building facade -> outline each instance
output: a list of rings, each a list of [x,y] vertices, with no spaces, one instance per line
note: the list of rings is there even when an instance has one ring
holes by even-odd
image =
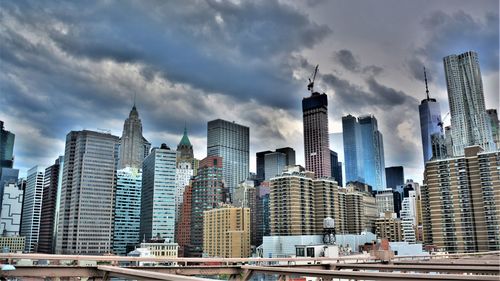
[[[500,122],[498,116],[497,110],[495,109],[487,109],[486,111],[489,118],[492,130],[492,135],[497,149],[500,149]]]
[[[12,168],[14,159],[13,152],[15,136],[15,134],[11,133],[11,132],[4,129],[4,122],[0,120],[0,168]]]
[[[386,185],[384,149],[382,133],[378,129],[377,119],[372,115],[370,116],[363,116],[358,118],[361,134],[361,141],[363,149],[363,157],[364,177],[365,183],[369,184],[376,190],[385,189]]]
[[[192,194],[190,232],[190,244],[189,255],[196,256],[200,256],[203,252],[203,212],[217,207],[226,202],[226,197],[227,191],[224,184],[223,163],[223,158],[216,156],[207,156],[205,159],[201,160],[197,175],[192,180]]]
[[[120,140],[120,152],[119,169],[122,169],[128,167],[139,169],[142,167],[142,163],[144,159],[149,153],[151,145],[142,135],[142,123],[137,110],[135,104],[129,114],[129,117],[125,120],[123,130],[122,136]]]
[[[41,210],[43,190],[44,180],[44,171],[40,167],[36,166],[28,170],[27,174],[26,187],[24,194],[20,235],[26,237],[25,252],[30,253],[38,251],[38,242],[41,218]]]
[[[248,178],[249,174],[249,127],[243,126],[233,122],[232,122],[219,119],[208,122],[207,141],[207,156],[217,156],[222,158],[223,163],[224,184],[230,195],[238,184]]]
[[[336,180],[339,186],[343,186],[342,166],[342,162],[339,162],[338,160],[338,156],[337,152],[330,150],[331,171],[331,173],[332,177]]]
[[[450,107],[451,122],[453,145],[453,156],[463,156],[465,147],[475,145],[479,145],[486,151],[491,151],[495,150],[495,145],[492,134],[491,126],[486,112],[481,74],[480,69],[478,55],[474,51],[470,51],[457,55],[453,54],[446,57],[443,60],[448,93],[448,99]]]
[[[386,188],[394,190],[399,185],[403,185],[404,183],[404,170],[403,166],[393,166],[391,167],[387,167],[385,168],[386,180]]]
[[[375,196],[377,206],[377,210],[379,214],[384,214],[387,212],[392,213],[396,212],[394,210],[394,197],[393,190],[391,189],[388,189],[384,190],[379,190]]]
[[[269,207],[270,193],[269,182],[262,182],[256,189],[257,194],[256,203],[256,213],[255,211],[256,219],[256,223],[255,232],[251,232],[252,240],[256,240],[255,241],[253,245],[257,246],[261,246],[264,236],[269,236],[271,232],[270,229],[270,205]]]
[[[139,234],[140,228],[141,197],[142,187],[142,171],[136,168],[128,167],[123,169],[117,170],[114,210],[114,224],[113,247],[113,253],[119,255],[127,255],[127,247],[131,248],[140,242],[140,238]]]
[[[279,152],[272,152],[265,155],[265,180],[269,180],[271,178],[281,174],[285,168],[286,166],[287,159],[286,154]]]
[[[500,152],[484,152],[480,146],[466,147],[464,156],[427,162],[425,171],[422,201],[424,215],[423,222],[430,222],[424,225],[425,241],[451,253],[472,252],[495,251],[500,249],[500,193],[498,187],[500,187],[500,176],[498,172],[500,165]]]
[[[64,161],[64,156],[60,156],[53,165],[50,166],[45,169],[42,201],[40,230],[39,235],[38,252],[51,254],[55,253],[55,247],[60,203],[57,199],[60,198],[62,183],[62,176]]]
[[[285,147],[283,148],[279,148],[274,151],[276,152],[270,151],[264,151],[256,153],[256,181],[261,182],[267,180],[275,175],[267,175],[266,174],[266,162],[265,158],[267,154],[281,153],[285,155],[285,160],[283,166],[283,168],[287,166],[291,166],[295,165],[295,159],[296,157],[294,148],[289,147]],[[275,157],[271,157],[272,160],[275,161],[277,156],[273,156]],[[282,168],[278,173],[274,174],[279,174],[284,170]],[[268,167],[272,167],[269,165],[268,163]],[[280,164],[281,166],[281,161]]]
[[[184,160],[178,160],[177,162],[176,177],[175,181],[176,185],[175,203],[176,217],[176,226],[180,216],[180,211],[181,205],[183,201],[183,197],[185,188],[190,184],[190,179],[194,174],[192,166],[192,161],[189,159],[181,158]],[[179,156],[179,149],[178,154]]]
[[[3,194],[2,199],[2,208],[0,214],[0,236],[17,236],[20,234],[21,222],[21,217],[23,205],[23,195],[24,191],[22,185],[12,182],[5,185]],[[23,247],[20,251],[24,250],[24,240],[23,243]]]
[[[119,138],[110,134],[84,130],[82,131],[71,131],[66,138],[60,205],[59,223],[57,228],[56,253],[65,254],[99,254],[110,253],[112,249],[113,223],[114,192],[116,168],[118,163]]]
[[[327,95],[315,92],[310,96],[302,99],[303,122],[304,144],[305,160],[306,170],[314,172],[315,178],[331,177],[329,140],[328,125],[328,102]]]
[[[343,138],[344,148],[344,159],[346,171],[346,183],[352,181],[365,182],[364,176],[363,153],[363,148],[361,142],[361,132],[359,124],[356,117],[350,115],[342,117]]]
[[[378,238],[383,239],[387,239],[391,242],[403,241],[402,238],[401,224],[401,220],[397,218],[396,213],[386,212],[380,217],[375,221],[376,230],[376,234]]]
[[[255,185],[255,181],[251,180],[246,180],[238,185],[234,193],[233,206],[241,208],[248,208],[250,211],[250,227],[251,246],[258,246],[257,243],[257,207],[258,189]]]
[[[188,255],[191,248],[191,225],[192,191],[192,184],[186,186],[183,193],[183,200],[180,206],[179,219],[177,220],[175,240],[179,246],[179,256],[184,257]]]
[[[140,239],[150,239],[158,236],[173,243],[175,236],[175,219],[176,211],[175,207],[176,185],[176,164],[177,152],[170,149],[167,145],[163,144],[158,148],[153,148],[150,154],[144,159],[143,164],[140,223]]]
[[[250,234],[250,208],[235,207],[230,205],[225,205],[218,208],[204,211],[203,224],[203,252],[210,257],[233,258],[245,258],[249,257],[251,253]]]

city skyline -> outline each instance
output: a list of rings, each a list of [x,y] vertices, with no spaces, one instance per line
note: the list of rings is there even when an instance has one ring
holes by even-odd
[[[190,6],[181,13],[175,13],[168,5],[151,12],[146,3],[128,4],[119,7],[113,1],[90,8],[67,2],[61,9],[50,2],[42,13],[34,2],[30,5],[4,1],[2,5],[0,21],[5,28],[0,34],[1,66],[5,71],[0,74],[0,102],[7,105],[0,113],[0,120],[5,121],[5,129],[16,134],[14,167],[20,169],[23,177],[32,166],[48,167],[64,150],[65,135],[72,130],[103,128],[120,137],[123,124],[137,93],[137,107],[141,114],[145,137],[155,146],[165,143],[172,147],[178,144],[186,123],[196,159],[206,157],[206,128],[208,121],[220,118],[250,127],[250,171],[255,172],[255,152],[290,146],[297,151],[297,164],[305,165],[300,100],[307,95],[306,83],[316,63],[320,63],[320,73],[316,85],[329,96],[329,134],[341,132],[341,116],[374,114],[384,137],[386,166],[404,166],[406,177],[421,182],[424,169],[419,126],[418,105],[425,96],[423,65],[428,69],[429,89],[440,104],[442,116],[449,112],[442,60],[445,56],[473,50],[478,53],[483,79],[486,108],[498,108],[498,1],[492,1],[431,1],[424,4],[407,1],[387,1],[392,7],[389,12],[371,3],[349,3],[309,1],[311,5],[270,1],[236,4],[225,2]],[[137,19],[130,23],[122,16],[132,9],[137,9]],[[248,13],[249,21],[239,22],[235,18]],[[270,31],[258,25],[263,21],[274,26]],[[252,35],[245,39],[238,34],[244,29]],[[290,35],[285,31],[292,25],[297,31]],[[367,22],[359,23],[353,16],[365,18]],[[37,44],[39,52],[25,47]],[[149,34],[138,34],[145,28],[151,30]],[[405,43],[400,46],[392,43],[395,39]],[[187,21],[194,15],[200,16],[199,20]],[[370,22],[381,29],[373,31]],[[214,13],[204,13],[203,9],[208,9]],[[167,54],[179,54],[174,59]],[[165,32],[160,26],[169,26]],[[108,13],[111,19],[102,17]]]

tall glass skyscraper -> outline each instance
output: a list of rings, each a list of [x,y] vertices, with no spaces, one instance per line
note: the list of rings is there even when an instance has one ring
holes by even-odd
[[[443,59],[448,93],[448,98],[450,107],[452,135],[453,155],[458,156],[464,155],[464,148],[473,145],[479,145],[486,151],[491,151],[495,149],[495,144],[492,135],[491,125],[486,112],[482,81],[477,52],[469,51],[459,55],[449,55]]]
[[[421,133],[422,142],[423,156],[424,163],[432,159],[433,157],[432,142],[433,134],[435,138],[439,138],[444,137],[443,130],[443,124],[441,118],[440,106],[436,99],[429,97],[429,93],[425,71],[424,68],[424,73],[426,88],[426,99],[422,100],[419,106],[419,110]]]
[[[143,166],[141,205],[140,239],[148,239],[159,236],[164,239],[169,240],[173,243],[175,236],[175,216],[176,212],[175,207],[176,185],[176,164],[177,152],[171,149],[163,143],[160,148],[153,148],[152,153],[144,159]]]
[[[4,129],[4,122],[0,120],[0,168],[12,168],[13,166],[13,151],[15,136],[14,134]]]
[[[304,148],[306,170],[314,172],[316,178],[331,177],[329,141],[328,124],[328,100],[326,94],[321,94],[317,92],[313,92],[309,97],[303,98],[302,102],[303,120]]]
[[[119,137],[109,134],[85,130],[83,131],[71,131],[66,138],[66,142],[61,193],[59,222],[56,246],[56,253],[69,254],[99,254],[110,253],[112,249],[113,223],[114,194],[115,178],[117,164]]]
[[[385,189],[386,185],[385,170],[385,164],[383,140],[382,134],[378,129],[378,124],[376,118],[372,116],[363,116],[358,118],[358,123],[359,121],[362,140],[365,184],[366,183],[372,186],[374,190],[378,190]]]
[[[239,183],[247,179],[249,175],[249,127],[243,126],[233,122],[232,122],[219,119],[208,122],[207,139],[207,156],[218,156],[223,158],[223,165],[224,183],[230,195]]]
[[[286,154],[279,152],[272,152],[265,155],[265,180],[269,180],[271,178],[276,176],[281,175],[286,166],[286,158],[287,160]]]
[[[139,169],[127,167],[126,169],[117,170],[116,183],[114,215],[113,253],[120,255],[127,255],[127,246],[133,249],[133,246],[137,245],[140,241],[139,233],[140,225],[141,197],[142,179],[142,173]]]
[[[361,132],[359,124],[355,116],[350,115],[342,117],[343,136],[344,150],[344,158],[346,173],[345,171],[346,177],[345,182],[356,181],[363,182],[365,181],[364,176],[363,149],[361,141]]]
[[[44,170],[36,166],[28,170],[27,176],[26,187],[24,194],[24,197],[22,214],[20,235],[26,237],[24,251],[28,253],[37,252],[39,234],[40,228],[42,199],[44,180]]]
[[[389,189],[395,190],[397,186],[405,184],[404,183],[404,170],[403,166],[392,166],[394,167],[389,167],[385,168],[386,178],[386,187]]]

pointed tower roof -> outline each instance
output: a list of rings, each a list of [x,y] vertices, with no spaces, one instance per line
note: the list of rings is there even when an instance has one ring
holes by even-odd
[[[136,108],[135,104],[134,104],[130,112],[129,117],[133,117],[138,118],[139,116],[138,112]]]
[[[182,138],[179,144],[179,145],[190,146],[191,146],[191,144],[189,138],[187,134],[187,129],[185,125],[184,130],[183,136]]]

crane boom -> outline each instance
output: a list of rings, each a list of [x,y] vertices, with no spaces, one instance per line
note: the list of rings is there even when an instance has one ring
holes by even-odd
[[[307,87],[310,92],[313,93],[314,84],[315,78],[317,74],[319,67],[319,66],[318,64],[315,68],[314,72],[312,76],[312,80],[310,77],[309,79],[309,83]]]

